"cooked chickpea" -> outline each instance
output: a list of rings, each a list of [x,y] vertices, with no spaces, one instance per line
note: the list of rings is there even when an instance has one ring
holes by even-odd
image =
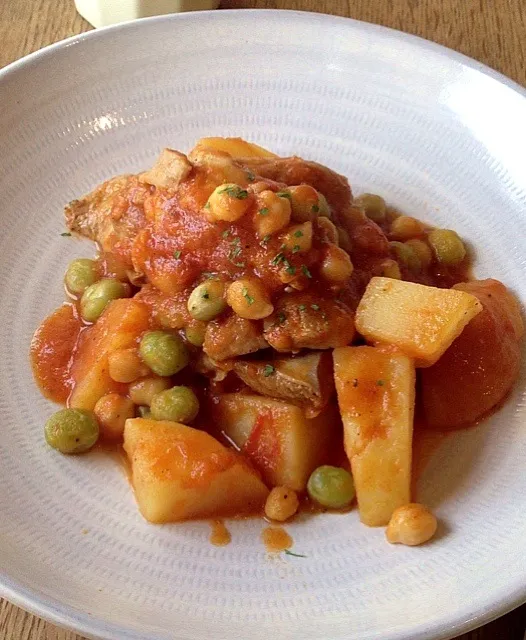
[[[116,382],[127,383],[132,382],[138,378],[146,376],[151,371],[141,359],[137,350],[133,348],[127,349],[120,349],[109,354],[108,359],[108,368],[110,377]]]
[[[438,262],[448,265],[454,265],[459,263],[466,257],[466,249],[461,239],[455,231],[447,229],[433,229],[428,236],[428,240],[436,256]]]
[[[402,279],[400,268],[398,264],[395,260],[387,259],[381,263],[380,268],[380,276],[395,279]]]
[[[337,227],[338,237],[338,245],[342,248],[349,253],[352,251],[352,243],[350,237],[348,233],[345,229],[341,227]]]
[[[401,215],[397,217],[392,221],[390,229],[390,236],[396,240],[407,240],[413,238],[422,234],[424,230],[424,225],[420,221],[413,217]]]
[[[152,376],[150,377],[143,378],[132,383],[129,388],[129,395],[134,404],[150,406],[153,396],[171,387],[171,382],[169,378],[156,377]]]
[[[398,543],[410,546],[415,546],[425,543],[433,537],[437,529],[437,519],[425,506],[417,503],[411,503],[400,507],[395,510],[392,515],[386,530],[386,538],[391,543]]]
[[[414,252],[418,257],[420,261],[423,268],[427,268],[431,264],[433,257],[432,252],[430,247],[424,240],[418,239],[410,239],[405,242]]]
[[[311,249],[312,245],[313,228],[311,222],[306,222],[302,224],[294,225],[289,227],[282,237],[282,242],[285,249],[293,253],[303,253],[307,252]]]
[[[207,218],[212,222],[221,221],[234,222],[240,219],[244,215],[251,205],[253,200],[251,194],[245,189],[234,183],[226,183],[217,187],[210,196],[204,210]]]
[[[267,518],[277,521],[282,522],[292,517],[297,511],[299,507],[299,502],[298,497],[295,491],[283,486],[272,488],[267,498],[265,505],[265,514]]]
[[[194,319],[202,321],[207,321],[211,320],[221,313],[226,307],[224,297],[224,284],[218,280],[210,280],[195,287],[188,298],[187,307],[190,314]]]
[[[368,193],[364,193],[354,200],[354,204],[361,208],[365,212],[366,216],[375,222],[381,222],[385,220],[386,214],[386,205],[385,201],[382,197],[375,194]]]
[[[320,272],[323,277],[329,281],[339,283],[348,280],[353,271],[353,266],[349,256],[343,249],[331,244],[327,246],[325,256],[320,267]]]
[[[115,441],[123,437],[125,422],[128,418],[133,418],[135,414],[135,407],[132,400],[116,393],[112,393],[102,396],[96,403],[94,409],[94,413],[99,423],[101,437],[110,441]]]
[[[207,323],[197,320],[193,320],[185,329],[185,336],[187,341],[194,346],[199,347],[203,346],[207,324]]]
[[[258,194],[256,204],[256,212],[254,217],[254,221],[257,232],[260,237],[273,234],[287,226],[291,218],[291,205],[290,200],[286,197],[281,197],[272,191],[266,190]]]
[[[243,278],[233,282],[227,289],[226,298],[229,305],[237,315],[243,318],[251,320],[263,319],[272,314],[274,309],[267,292],[261,282],[255,279]]]
[[[334,224],[329,218],[325,217],[319,217],[316,223],[318,227],[321,231],[327,241],[337,245],[339,244],[339,237],[338,230]]]
[[[290,195],[292,211],[292,219],[296,222],[302,222],[311,221],[320,214],[320,200],[318,191],[310,185],[301,184],[303,185],[293,186],[287,190]]]

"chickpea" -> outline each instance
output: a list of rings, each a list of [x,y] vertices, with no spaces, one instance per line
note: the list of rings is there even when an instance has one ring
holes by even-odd
[[[386,216],[386,204],[384,199],[376,194],[365,193],[354,200],[354,204],[363,209],[367,217],[377,223],[384,221]]]
[[[418,257],[423,268],[428,268],[432,261],[433,257],[432,252],[430,247],[424,240],[418,239],[410,239],[404,243],[411,248]]]
[[[253,198],[251,194],[240,186],[234,183],[226,183],[217,187],[210,196],[204,210],[206,216],[210,222],[223,221],[234,222],[240,219],[246,212],[252,204]]]
[[[398,543],[411,546],[421,545],[431,539],[437,530],[437,519],[425,506],[417,503],[411,503],[400,507],[395,510],[392,515],[386,530],[386,534],[387,540],[391,543]]]
[[[218,280],[209,280],[193,289],[188,299],[187,307],[190,314],[194,319],[206,322],[216,317],[227,307],[224,298],[224,284]]]
[[[325,196],[320,192],[318,192],[319,202],[319,216],[331,218],[331,210],[327,200]]]
[[[295,491],[283,486],[273,487],[268,496],[265,505],[265,514],[267,518],[277,521],[282,522],[292,517],[297,511],[299,507],[299,502],[298,497]]]
[[[258,194],[254,221],[257,232],[260,237],[273,234],[287,226],[291,218],[291,204],[288,198],[279,196],[271,190],[265,190]]]
[[[132,382],[138,378],[146,376],[151,371],[142,361],[135,347],[127,349],[119,349],[109,354],[108,359],[108,368],[110,377],[116,382],[127,383]]]
[[[317,217],[320,213],[320,201],[319,194],[316,189],[309,185],[302,184],[297,186],[290,187],[288,190],[291,199],[292,215],[292,219],[296,222],[304,222],[311,221]]]
[[[424,225],[418,219],[408,216],[401,215],[397,217],[392,221],[390,229],[390,236],[396,240],[407,240],[413,238],[422,234],[424,230]]]
[[[288,229],[282,236],[282,241],[285,249],[293,253],[303,253],[307,252],[311,249],[312,245],[313,228],[311,222],[304,222],[306,223],[290,226]]]
[[[258,194],[264,191],[269,189],[269,186],[266,182],[262,181],[258,181],[251,184],[251,189],[254,194]]]
[[[123,437],[125,422],[128,418],[133,418],[135,414],[135,407],[132,400],[116,393],[103,395],[94,406],[94,413],[99,423],[101,437],[110,441],[116,441]]]
[[[352,251],[352,243],[350,237],[348,233],[345,229],[341,227],[337,227],[338,237],[338,242],[337,244],[349,253]]]
[[[233,282],[228,288],[226,296],[227,302],[238,316],[251,320],[263,319],[272,314],[274,309],[267,292],[262,284],[256,279],[243,278]]]
[[[400,268],[398,264],[395,260],[389,259],[385,259],[380,266],[380,276],[399,280],[402,279]]]
[[[194,320],[185,328],[185,336],[187,341],[194,346],[199,347],[203,346],[207,324],[205,322]]]
[[[130,383],[129,392],[130,397],[134,404],[150,406],[153,396],[171,387],[171,382],[169,378],[156,377],[152,376],[135,381],[131,385]]]
[[[324,235],[326,240],[336,245],[340,244],[339,243],[339,235],[338,230],[331,220],[326,217],[320,217],[317,221],[317,225]]]
[[[448,265],[454,265],[459,263],[466,257],[466,249],[461,239],[455,231],[447,229],[433,229],[428,236],[428,240],[436,256],[438,262]]]
[[[331,244],[327,248],[325,255],[320,268],[320,272],[323,277],[329,281],[338,283],[343,282],[349,279],[353,271],[353,266],[349,256],[343,249]]]

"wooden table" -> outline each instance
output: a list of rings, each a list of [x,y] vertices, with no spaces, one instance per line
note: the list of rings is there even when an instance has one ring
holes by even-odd
[[[526,86],[526,2],[522,0],[347,0],[226,0],[221,3],[222,8],[252,7],[308,10],[335,14],[381,24],[430,39],[471,56],[498,70],[521,84]],[[75,11],[72,0],[3,0],[0,4],[0,67],[48,44],[91,28]],[[63,630],[27,613],[5,601],[0,601],[0,640],[81,640],[80,636]],[[462,636],[462,640],[523,640],[526,623],[526,605],[480,629]]]

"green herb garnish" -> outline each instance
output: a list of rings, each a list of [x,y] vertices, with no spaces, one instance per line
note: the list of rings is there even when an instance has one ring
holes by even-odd
[[[304,304],[300,304],[298,308],[299,308],[300,311],[305,311],[306,309],[306,305]]]
[[[214,279],[218,277],[218,274],[214,272],[202,272],[202,276],[207,279]]]
[[[311,207],[311,211],[314,213],[318,213],[320,209],[319,205],[316,204]]]
[[[285,270],[287,274],[292,275],[294,275],[296,272],[296,267],[293,266],[288,263],[288,261],[285,261],[286,265],[287,265]]]
[[[311,309],[316,310],[314,311],[318,311],[320,310],[320,306],[317,304],[311,304]]]
[[[285,255],[281,252],[280,252],[273,258],[272,263],[273,265],[277,265],[286,260]]]
[[[247,171],[247,179],[248,181],[253,182],[255,179],[255,175],[251,171]]]
[[[286,198],[290,200],[292,199],[290,192],[286,191],[280,191],[275,194],[279,197]]]
[[[227,238],[231,233],[231,231],[230,229],[226,229],[226,230],[222,232],[222,236],[223,238]]]
[[[207,200],[207,202],[204,206],[204,210],[205,209],[209,210],[210,208],[210,204]]]
[[[298,238],[303,236],[305,234],[300,230],[298,228],[298,230],[294,232],[294,237],[296,237]]]
[[[385,382],[382,380],[377,380],[376,384],[378,385],[376,386],[384,386]]]
[[[302,554],[298,554],[293,552],[288,549],[285,549],[284,552],[287,555],[296,557],[301,558],[306,558],[307,556]]]
[[[246,299],[248,304],[251,305],[254,303],[254,299],[253,297],[249,295],[248,289],[245,287],[243,287],[242,290],[242,294],[245,299]]]
[[[60,234],[62,237],[71,237],[72,234],[69,232],[64,232]]]
[[[181,256],[181,251],[179,250],[175,250],[173,254],[174,258],[179,259]]]
[[[286,321],[286,314],[283,312],[279,312],[277,318],[278,316],[278,321],[281,325],[282,324]]]
[[[308,278],[312,278],[312,276],[308,268],[304,265],[302,265],[301,268],[303,274]]]
[[[258,213],[263,216],[268,215],[269,211],[269,208],[265,207],[261,209],[260,209]]]
[[[202,294],[201,297],[204,299],[209,299],[210,297],[210,296],[207,290],[205,289]]]
[[[300,251],[301,249],[300,245],[294,245],[292,251],[292,253],[296,253]]]
[[[271,235],[268,234],[264,236],[261,242],[262,245],[267,245],[271,238]]]
[[[268,377],[272,375],[275,371],[275,367],[269,364],[268,364],[264,366],[263,373],[264,377]]]
[[[217,193],[220,194],[226,193],[230,197],[242,200],[248,198],[248,191],[236,185],[235,186],[231,185],[227,185],[218,191]]]

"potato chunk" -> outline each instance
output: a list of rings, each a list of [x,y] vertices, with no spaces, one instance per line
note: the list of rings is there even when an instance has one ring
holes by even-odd
[[[279,401],[255,395],[233,394],[225,394],[220,397],[214,411],[218,426],[254,464],[261,472],[266,483],[272,486],[286,486],[297,491],[303,490],[312,471],[326,460],[329,442],[337,437],[340,421],[335,407],[330,407],[315,419],[308,420],[299,407]]]
[[[187,178],[192,169],[192,165],[184,154],[166,147],[161,153],[154,166],[149,170],[140,175],[140,180],[157,187],[174,189],[183,181]]]
[[[207,433],[178,423],[137,418],[127,420],[124,433],[124,448],[130,461],[132,470],[132,482],[140,511],[146,520],[155,523],[163,523],[195,518],[217,517],[253,513],[262,509],[268,493],[257,472],[237,453],[225,447]]]
[[[87,409],[92,410],[99,399],[109,393],[117,393],[122,390],[122,386],[111,378],[109,374],[108,355],[115,351],[135,346],[140,335],[149,328],[149,311],[146,305],[133,299],[118,299],[110,303],[95,324],[86,330],[81,337],[72,372],[75,383],[69,403],[72,408]]]
[[[234,158],[272,158],[277,157],[276,155],[258,145],[246,141],[241,138],[208,137],[199,139],[196,144],[196,148],[199,147],[211,149],[227,153]]]
[[[285,400],[301,407],[305,410],[307,417],[316,417],[327,404],[334,390],[332,374],[332,360],[329,352],[315,352],[300,356],[269,361],[242,360],[234,362],[234,371],[243,381],[255,391],[263,395]]]
[[[415,394],[415,369],[412,359],[400,353],[390,353],[379,348],[367,346],[338,348],[334,350],[335,381],[344,429],[344,447],[350,462],[355,484],[361,521],[370,526],[386,525],[395,509],[410,502],[412,440]]]
[[[417,367],[427,367],[435,363],[467,325],[482,309],[482,305],[475,296],[463,291],[451,289],[441,289],[399,280],[380,277],[374,277],[370,281],[357,309],[356,316],[356,329],[369,341],[394,345],[410,357],[415,358]]]

